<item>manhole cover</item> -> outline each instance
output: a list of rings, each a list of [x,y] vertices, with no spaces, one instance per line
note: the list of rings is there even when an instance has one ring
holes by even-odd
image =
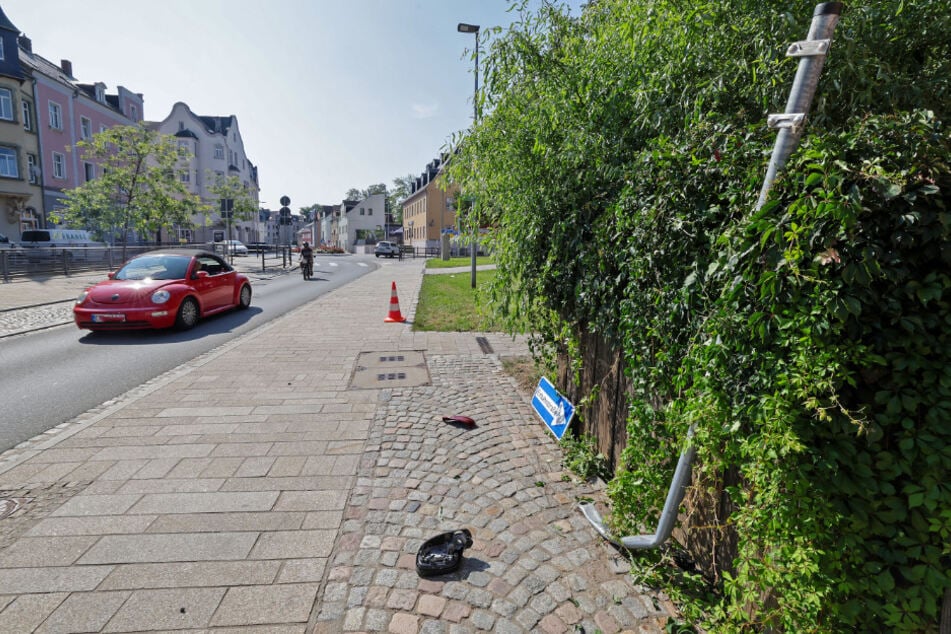
[[[430,383],[428,370],[423,352],[419,351],[399,351],[397,352],[364,352],[359,355],[350,383],[350,388],[374,389],[398,387],[409,387],[426,385]]]

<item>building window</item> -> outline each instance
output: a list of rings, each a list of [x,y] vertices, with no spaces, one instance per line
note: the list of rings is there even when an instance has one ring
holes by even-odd
[[[138,113],[136,105],[134,105],[134,104],[130,106],[131,110],[131,117],[130,117],[133,121],[137,121],[138,119]]]
[[[32,105],[29,101],[25,100],[21,100],[21,108],[23,124],[25,130],[31,131],[33,130],[32,115]]]
[[[223,160],[225,156],[224,153],[224,147],[220,144],[215,146],[214,158],[219,160]]]
[[[62,109],[60,105],[54,102],[50,101],[48,106],[49,114],[49,124],[51,128],[58,130],[62,130]]]
[[[360,208],[360,214],[361,216],[365,215],[365,208]]]
[[[59,179],[66,179],[66,166],[65,155],[57,152],[52,152],[53,164],[53,177]]]
[[[182,170],[179,174],[180,182],[185,183],[189,183],[190,181],[190,171],[188,170]]]
[[[5,59],[5,54],[4,50],[3,41],[1,37],[0,39],[0,61],[6,60]]]
[[[11,121],[15,121],[14,114],[13,98],[11,90],[5,88],[0,88],[0,119]]]
[[[10,178],[19,178],[17,154],[14,149],[4,147],[0,147],[0,176]]]
[[[90,139],[92,135],[92,124],[90,119],[86,117],[81,117],[81,139]]]
[[[99,128],[99,132],[101,133],[106,131],[107,127],[103,124],[101,124]]]
[[[95,164],[88,162],[84,162],[84,173],[86,182],[93,180],[96,176],[96,171]]]
[[[37,159],[36,155],[27,153],[28,176],[30,184],[35,184],[38,182],[38,178],[39,172],[37,164]]]
[[[372,208],[368,208],[368,214],[366,215],[372,216],[373,211]]]
[[[6,88],[0,88],[0,119],[11,121],[14,121],[12,92]]]

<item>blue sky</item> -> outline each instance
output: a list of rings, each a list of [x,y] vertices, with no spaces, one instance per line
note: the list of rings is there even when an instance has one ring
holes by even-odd
[[[249,158],[259,167],[262,206],[277,209],[280,196],[289,195],[293,211],[305,205],[340,203],[346,191],[420,172],[456,132],[468,128],[472,117],[474,35],[456,32],[459,21],[478,24],[483,28],[508,25],[518,17],[507,0],[225,0],[2,0],[3,11],[16,27],[33,41],[33,51],[56,63],[65,58],[72,62],[74,75],[81,83],[104,82],[112,94],[119,84],[144,95],[147,120],[164,120],[174,103],[182,100],[198,115],[236,115]],[[570,0],[576,16],[581,0]],[[542,0],[531,0],[530,7],[537,7]]]

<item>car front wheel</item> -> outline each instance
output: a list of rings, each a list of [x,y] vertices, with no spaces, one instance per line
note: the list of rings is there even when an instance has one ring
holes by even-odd
[[[180,305],[176,318],[176,327],[180,330],[187,330],[193,328],[197,323],[199,316],[199,308],[197,302],[192,298],[185,298]]]
[[[251,303],[252,294],[251,287],[246,284],[241,287],[239,298],[239,305],[238,305],[240,309],[248,309]]]

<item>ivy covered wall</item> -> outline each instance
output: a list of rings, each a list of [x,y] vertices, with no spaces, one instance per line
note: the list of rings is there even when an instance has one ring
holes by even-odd
[[[784,56],[787,44],[805,38],[815,3],[771,0],[709,2],[598,0],[574,16],[554,5],[529,13],[510,31],[490,34],[479,125],[467,133],[450,171],[465,191],[476,196],[499,264],[492,305],[514,321],[531,318],[541,343],[564,358],[573,381],[584,390],[581,343],[593,335],[617,346],[627,380],[626,447],[611,485],[614,529],[623,534],[654,524],[688,425],[697,424],[698,461],[691,500],[726,498],[711,527],[687,521],[681,541],[691,548],[690,531],[717,531],[732,538],[730,561],[714,560],[691,593],[681,593],[688,617],[718,631],[936,631],[942,595],[951,584],[951,362],[951,212],[951,143],[947,126],[951,108],[951,15],[946,0],[872,1],[847,5],[838,24],[804,139],[762,210],[753,211],[775,136],[764,126],[767,113],[782,112],[797,62]]]

